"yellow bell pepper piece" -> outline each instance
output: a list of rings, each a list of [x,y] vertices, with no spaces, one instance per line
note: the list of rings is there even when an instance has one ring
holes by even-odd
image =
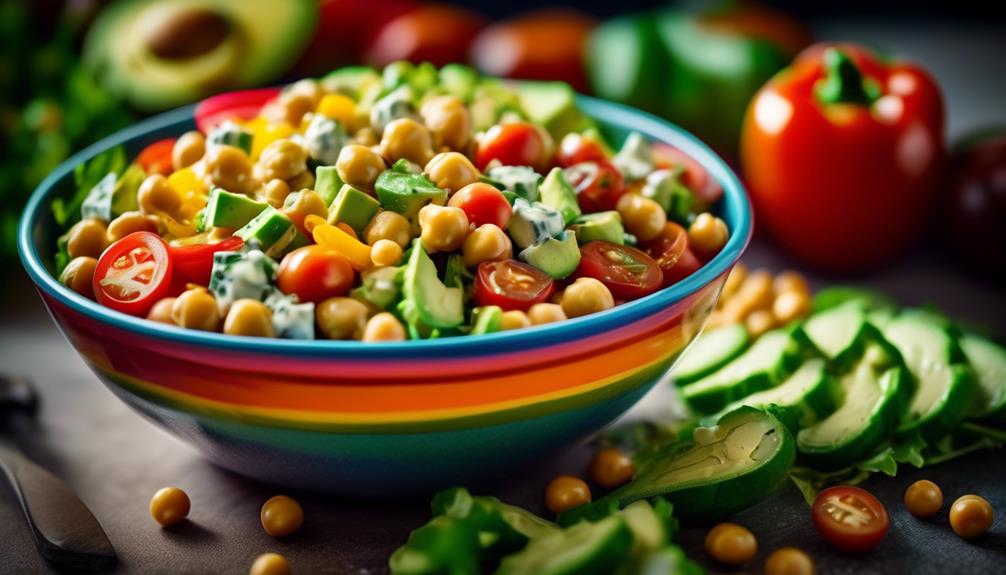
[[[336,226],[327,223],[325,219],[313,214],[305,217],[305,228],[309,230],[317,244],[336,250],[348,259],[353,268],[360,272],[373,266],[371,258],[371,247],[361,242]]]
[[[253,136],[253,140],[251,156],[252,162],[257,161],[263,149],[276,140],[287,138],[295,133],[295,129],[286,122],[275,124],[269,124],[261,123],[256,125],[252,132]]]
[[[316,112],[337,121],[345,128],[349,128],[352,124],[356,115],[356,103],[350,98],[342,94],[328,94],[323,97],[316,108]]]

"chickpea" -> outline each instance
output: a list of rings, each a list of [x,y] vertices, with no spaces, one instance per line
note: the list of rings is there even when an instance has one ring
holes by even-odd
[[[745,527],[732,523],[721,523],[712,528],[705,539],[705,550],[716,561],[723,564],[737,566],[748,562],[754,558],[757,553],[757,541],[754,535]]]
[[[629,482],[635,473],[635,467],[632,459],[616,448],[603,448],[596,453],[590,465],[589,474],[593,482],[606,489],[612,489]]]
[[[448,207],[429,204],[420,209],[418,217],[423,245],[431,252],[441,251],[448,252],[457,250],[463,243],[469,231],[469,222],[466,214],[462,209],[454,207]]]
[[[742,321],[755,310],[771,308],[774,302],[774,294],[772,284],[772,277],[770,273],[764,270],[759,270],[749,274],[739,288],[737,292],[724,306],[723,311],[725,318],[728,322],[737,322]]]
[[[175,325],[172,315],[172,311],[176,298],[174,297],[161,298],[161,299],[154,303],[148,313],[147,318],[149,320],[168,324]]]
[[[810,312],[811,302],[809,295],[807,293],[798,291],[785,291],[776,295],[773,305],[772,312],[781,324],[786,324],[798,318],[805,316]]]
[[[340,152],[336,164],[337,173],[344,182],[356,187],[369,190],[373,190],[377,178],[381,172],[385,170],[386,164],[383,158],[368,146],[356,144],[344,146]]]
[[[808,554],[798,548],[792,547],[782,547],[772,552],[765,561],[764,570],[764,575],[814,575],[815,570],[814,562]]]
[[[181,206],[181,197],[169,183],[166,177],[160,174],[153,174],[145,179],[138,189],[138,202],[141,213],[149,214],[165,213],[171,215],[176,214]]]
[[[527,315],[533,325],[539,325],[567,320],[567,318],[562,308],[559,304],[549,303],[539,303],[534,305],[527,311]]]
[[[621,216],[627,230],[638,238],[639,242],[646,242],[655,238],[664,230],[666,223],[666,214],[662,207],[656,201],[637,194],[631,193],[623,195],[618,201],[616,207]]]
[[[110,222],[106,234],[109,243],[113,243],[132,233],[143,231],[157,233],[159,229],[157,216],[145,214],[138,211],[125,212]]]
[[[285,537],[295,532],[301,527],[304,518],[303,509],[297,501],[285,495],[278,495],[269,499],[263,504],[260,514],[261,523],[265,531],[272,537]]]
[[[788,292],[797,292],[809,295],[810,292],[806,278],[800,273],[793,271],[784,271],[776,276],[774,283],[774,289],[777,294]]]
[[[363,333],[362,341],[367,342],[392,341],[404,341],[406,338],[406,332],[404,327],[395,316],[388,312],[382,312],[377,314],[368,320]]]
[[[938,513],[942,507],[943,501],[943,495],[938,485],[928,480],[920,480],[911,484],[907,489],[904,495],[904,503],[908,511],[914,516],[920,518],[928,518]]]
[[[699,255],[708,258],[712,257],[724,247],[729,237],[728,228],[723,220],[708,213],[702,213],[697,216],[688,229],[689,246]]]
[[[377,145],[379,142],[376,132],[368,126],[369,127],[363,127],[358,130],[354,136],[353,140],[356,144],[368,147]]]
[[[149,510],[154,520],[164,527],[173,525],[185,519],[190,511],[190,499],[184,491],[176,487],[166,487],[157,491],[150,501]]]
[[[312,95],[292,90],[282,92],[275,102],[267,106],[262,112],[265,117],[274,122],[284,122],[295,127],[299,126],[304,116],[314,110],[317,102],[313,99]]]
[[[583,277],[577,279],[565,289],[561,301],[561,307],[567,317],[572,318],[603,311],[614,307],[614,299],[609,289],[601,282],[595,278]]]
[[[270,552],[258,556],[253,563],[248,575],[291,575],[291,571],[289,563],[285,557],[279,554]]]
[[[310,78],[305,78],[295,82],[287,87],[284,91],[286,94],[297,95],[301,95],[305,96],[311,100],[313,104],[312,110],[317,106],[324,94],[324,92],[320,84],[317,80]]]
[[[272,320],[272,311],[263,303],[253,299],[239,299],[231,305],[224,322],[223,332],[232,335],[263,337],[275,337],[275,332]]]
[[[464,150],[471,138],[471,121],[468,109],[460,99],[454,96],[447,95],[428,99],[421,106],[420,113],[425,124],[432,134],[437,149],[446,147],[459,151]]]
[[[67,252],[71,259],[83,256],[98,258],[107,246],[106,225],[99,219],[85,219],[73,225],[68,233]]]
[[[316,215],[326,220],[328,216],[328,208],[323,199],[313,190],[305,189],[288,195],[281,210],[305,235],[309,235],[303,224],[308,215]]]
[[[310,188],[314,188],[315,182],[316,182],[314,173],[310,170],[305,170],[305,171],[286,181],[292,190],[301,190]]]
[[[504,231],[494,224],[483,224],[468,234],[462,244],[463,261],[467,267],[475,267],[484,261],[496,261],[508,259],[512,256],[512,246],[510,238]]]
[[[756,338],[760,336],[778,325],[777,320],[771,311],[765,310],[754,310],[745,320],[745,325],[749,334],[752,338]]]
[[[79,294],[92,299],[94,298],[93,285],[93,278],[97,262],[96,258],[88,256],[78,256],[70,261],[63,270],[59,277],[59,281],[75,292]]]
[[[374,245],[379,241],[383,239],[391,240],[404,249],[412,242],[411,223],[402,215],[392,211],[381,211],[375,215],[364,230],[364,238],[369,245]]]
[[[205,172],[213,185],[234,193],[248,193],[257,187],[252,172],[252,164],[247,154],[240,148],[224,145],[217,145],[209,148],[205,156]]]
[[[260,191],[259,195],[259,199],[278,209],[283,207],[286,199],[291,193],[291,189],[289,185],[286,181],[279,179],[272,179],[266,183]]]
[[[289,563],[285,557],[279,554],[270,552],[258,556],[252,565],[248,575],[291,575],[291,569]]]
[[[553,479],[546,488],[545,499],[546,506],[549,510],[557,515],[591,501],[591,494],[588,485],[582,480],[576,477],[567,475],[560,475]]]
[[[520,310],[510,310],[502,313],[501,318],[501,330],[505,331],[530,327],[533,325],[527,314]]]
[[[979,495],[970,494],[959,497],[953,504],[949,513],[950,524],[955,533],[963,539],[974,539],[986,533],[991,527],[994,521],[994,512],[990,503]]]
[[[355,299],[346,297],[334,297],[325,300],[318,304],[315,310],[316,320],[321,332],[330,339],[337,340],[360,340],[363,336],[367,323],[369,309],[365,304]]]
[[[391,163],[403,158],[421,165],[425,165],[433,155],[433,145],[430,131],[420,123],[410,118],[399,118],[391,122],[385,127],[380,144],[382,156]]]
[[[175,324],[187,328],[208,331],[218,331],[220,324],[220,312],[215,299],[204,287],[196,287],[187,290],[177,297],[172,306],[171,316]]]
[[[748,268],[742,263],[737,263],[726,278],[720,296],[720,307],[730,298],[734,296],[744,282],[748,275]]]
[[[290,180],[303,173],[307,170],[307,152],[303,146],[289,139],[278,139],[265,147],[262,151],[258,162],[262,169],[263,179],[267,181],[276,178],[284,180]]]
[[[372,247],[371,252],[371,258],[374,265],[381,266],[386,266],[397,265],[401,259],[403,254],[403,248],[392,240],[382,239],[376,242]]]
[[[172,162],[174,170],[180,170],[188,167],[202,159],[206,151],[206,140],[204,135],[196,129],[185,133],[176,140],[172,152]]]
[[[436,155],[425,165],[425,172],[430,180],[440,188],[446,189],[450,193],[455,192],[468,185],[479,181],[479,171],[466,156],[457,152],[445,152]]]

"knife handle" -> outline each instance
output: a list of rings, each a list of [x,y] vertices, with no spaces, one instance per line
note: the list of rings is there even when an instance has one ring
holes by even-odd
[[[75,571],[105,572],[114,569],[117,563],[117,556],[107,536],[92,513],[71,489],[61,480],[17,451],[0,444],[0,466],[19,501],[40,553],[45,559],[55,565]]]

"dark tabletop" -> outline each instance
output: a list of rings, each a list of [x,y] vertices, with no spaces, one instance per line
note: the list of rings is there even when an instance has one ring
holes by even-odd
[[[57,331],[20,270],[6,274],[0,307],[0,370],[29,376],[39,386],[44,404],[37,427],[20,438],[25,451],[69,483],[98,517],[120,555],[119,573],[246,573],[254,557],[269,550],[287,555],[296,573],[384,573],[389,553],[428,518],[427,499],[388,498],[371,500],[296,492],[256,483],[219,469],[130,411],[100,384]],[[874,477],[864,485],[885,503],[892,517],[892,532],[876,551],[859,557],[832,550],[810,525],[809,509],[796,489],[787,482],[775,496],[735,518],[757,534],[761,551],[752,571],[757,572],[767,552],[786,544],[803,548],[815,558],[820,573],[1006,573],[1006,451],[978,453],[934,468],[902,470],[896,478]],[[997,71],[969,65],[997,45],[989,31],[943,29],[935,40],[930,29],[911,31],[894,25],[856,26],[835,25],[821,29],[822,36],[886,42],[927,62],[946,85],[951,107],[951,133],[958,133],[991,121],[1006,123],[1006,60],[988,61]],[[951,258],[936,248],[921,249],[896,265],[857,282],[887,291],[907,305],[936,304],[957,319],[987,327],[993,334],[1006,335],[1006,299],[1003,289],[958,271]],[[906,485],[924,476],[940,484],[948,501],[968,492],[980,493],[999,512],[993,530],[978,541],[968,543],[954,536],[944,514],[924,522],[908,516],[900,502]],[[554,459],[517,470],[499,484],[476,489],[541,513],[543,486],[558,472],[583,474],[591,449],[581,445]],[[49,573],[39,556],[11,495],[0,495],[0,573]],[[277,492],[292,495],[302,503],[306,516],[304,527],[292,537],[278,542],[265,534],[258,522],[259,507]],[[166,484],[184,488],[193,500],[189,522],[163,530],[148,515],[149,496]],[[781,270],[788,262],[758,241],[744,259],[750,266]],[[627,417],[663,417],[671,390],[657,389]],[[680,539],[688,554],[714,571],[702,552],[703,527],[685,527]]]

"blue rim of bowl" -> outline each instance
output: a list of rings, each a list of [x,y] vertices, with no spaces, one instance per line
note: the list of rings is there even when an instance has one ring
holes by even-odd
[[[193,119],[194,105],[163,113],[105,138],[77,153],[57,167],[34,191],[26,204],[18,228],[18,251],[23,265],[35,284],[47,295],[73,311],[120,329],[156,339],[249,353],[371,359],[378,357],[404,359],[480,355],[546,346],[599,334],[651,315],[694,293],[728,270],[740,257],[750,241],[753,221],[748,197],[738,178],[722,159],[696,137],[683,129],[653,115],[623,105],[578,95],[578,105],[588,115],[629,131],[640,131],[659,141],[673,145],[697,160],[723,186],[722,213],[732,225],[730,238],[722,251],[699,270],[678,283],[647,296],[596,314],[516,331],[501,332],[479,336],[362,344],[356,341],[298,340],[240,337],[186,329],[150,321],[114,311],[76,293],[61,284],[50,274],[32,238],[33,231],[44,210],[49,210],[49,199],[57,182],[71,174],[75,166],[112,147]]]

